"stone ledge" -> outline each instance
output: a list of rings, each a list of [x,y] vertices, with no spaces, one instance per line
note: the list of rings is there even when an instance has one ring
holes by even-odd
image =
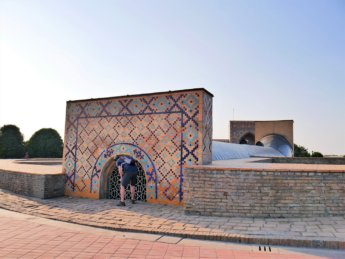
[[[287,168],[286,169],[280,168],[267,168],[245,167],[230,167],[222,166],[224,167],[219,166],[205,165],[195,165],[193,166],[187,166],[184,168],[189,169],[190,169],[206,171],[235,171],[256,172],[304,172],[302,173],[314,172],[319,173],[317,172],[326,173],[345,173],[345,169],[336,169],[338,168],[332,169],[305,169],[301,168],[296,170],[297,169]]]

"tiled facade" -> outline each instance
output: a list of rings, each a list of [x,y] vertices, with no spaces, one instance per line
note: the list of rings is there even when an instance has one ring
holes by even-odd
[[[211,151],[212,129],[212,95],[204,89],[193,89],[180,91],[88,100],[71,101],[67,103],[65,137],[64,160],[63,168],[66,175],[65,195],[100,199],[100,190],[105,187],[103,181],[105,172],[104,168],[119,154],[127,154],[137,159],[143,167],[146,173],[147,193],[147,201],[153,203],[181,205],[183,201],[183,174],[185,165],[193,165],[210,164],[212,156]]]

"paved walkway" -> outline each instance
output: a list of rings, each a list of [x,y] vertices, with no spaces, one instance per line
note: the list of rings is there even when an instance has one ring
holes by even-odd
[[[337,250],[296,248],[286,247],[261,247],[261,252],[258,245],[239,245],[219,242],[191,240],[158,235],[126,233],[106,230],[49,220],[23,214],[16,213],[0,209],[0,258],[61,258],[65,259],[70,258],[136,258],[159,259],[163,258],[170,259],[180,258],[191,259],[205,258],[248,259],[270,258],[285,259],[295,258],[306,259],[312,259],[331,258],[336,259],[345,258],[345,251]]]
[[[292,219],[268,219],[212,217],[185,215],[182,208],[152,204],[141,202],[137,204],[119,208],[115,206],[115,200],[94,200],[68,197],[64,197],[44,200],[17,195],[4,190],[0,190],[0,207],[5,209],[46,218],[115,230],[138,232],[202,239],[261,244],[332,248],[345,249],[345,217],[339,217]]]

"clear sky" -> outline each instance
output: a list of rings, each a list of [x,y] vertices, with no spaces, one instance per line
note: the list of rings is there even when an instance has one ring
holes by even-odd
[[[214,138],[229,138],[229,121],[234,118],[238,120],[269,120],[294,119],[295,143],[305,146],[311,151],[319,151],[325,154],[345,154],[345,0],[242,0],[206,1],[178,0],[164,1],[140,0],[134,1],[40,0],[0,0],[0,125],[13,124],[19,126],[27,141],[36,130],[49,127],[54,128],[63,136],[64,130],[66,101],[71,100],[203,87],[214,94],[213,107]]]

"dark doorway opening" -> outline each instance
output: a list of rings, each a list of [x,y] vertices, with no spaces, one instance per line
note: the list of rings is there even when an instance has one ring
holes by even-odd
[[[264,146],[264,144],[260,141],[259,141],[255,144],[258,146]]]
[[[255,143],[255,137],[252,133],[248,133],[244,135],[243,135],[240,140],[239,143],[239,144],[243,144],[254,145]]]
[[[112,172],[109,176],[108,183],[108,193],[107,197],[110,199],[120,199],[120,175],[119,175],[117,166],[115,166],[113,171]],[[138,170],[137,182],[136,189],[135,194],[136,192],[136,200],[145,201],[146,201],[146,181],[145,172],[142,167],[140,163],[137,161],[135,163]],[[126,188],[125,200],[126,199],[130,199],[130,186],[129,184]]]

